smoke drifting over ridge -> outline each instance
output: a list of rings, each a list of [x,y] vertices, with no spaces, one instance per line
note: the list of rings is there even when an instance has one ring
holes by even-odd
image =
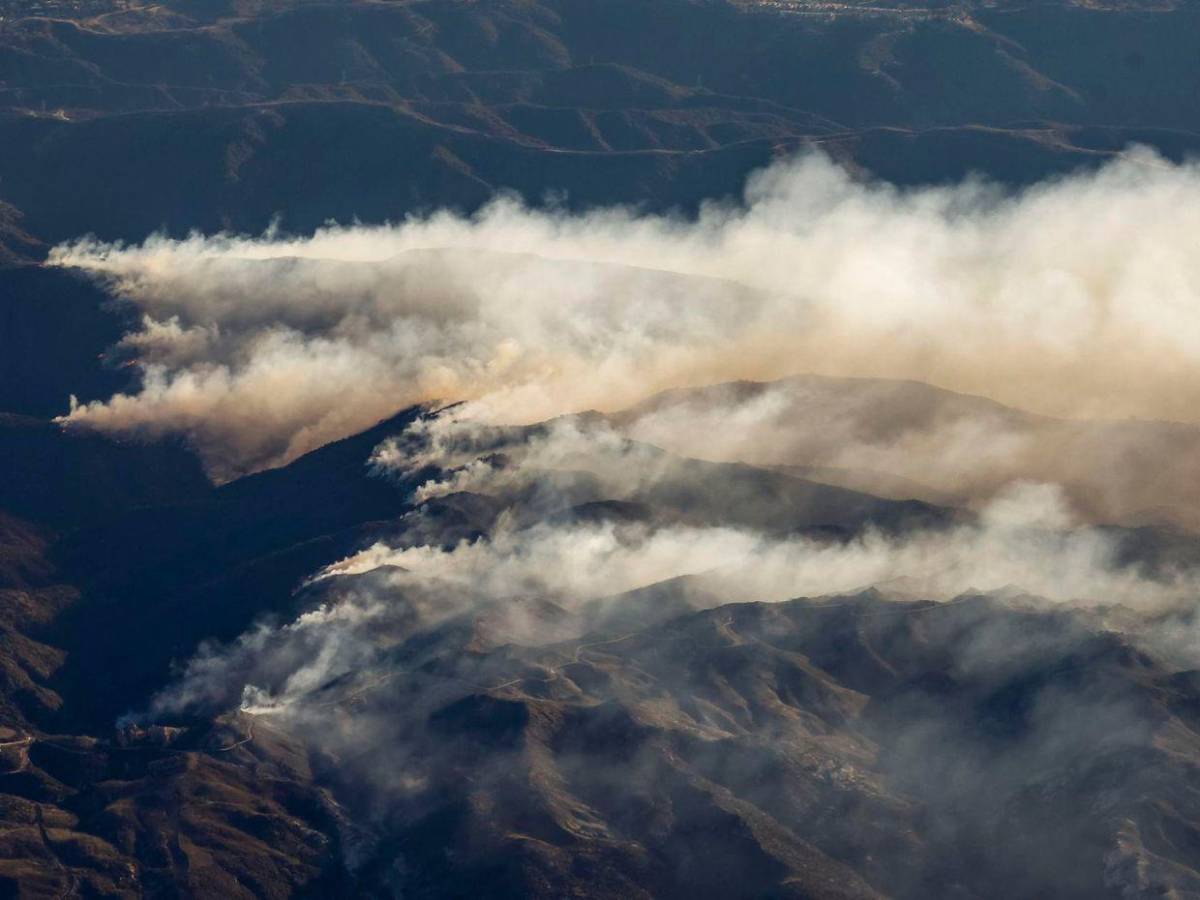
[[[743,204],[707,206],[695,222],[608,209],[582,215],[532,210],[502,198],[470,219],[445,213],[388,227],[331,227],[308,238],[154,237],[136,248],[80,243],[56,249],[52,262],[83,267],[143,310],[143,326],[121,344],[146,372],[141,392],[73,408],[64,421],[113,431],[187,434],[219,479],[284,462],[416,402],[466,401],[445,415],[424,418],[362,462],[378,477],[422,478],[401,531],[322,571],[308,586],[321,600],[289,624],[263,624],[227,647],[205,649],[152,704],[155,715],[240,704],[263,713],[322,704],[328,684],[397,673],[387,655],[416,630],[483,615],[502,639],[533,647],[588,633],[608,600],[670,583],[684,609],[853,591],[877,584],[943,601],[971,591],[1025,590],[1061,603],[1163,610],[1197,595],[1194,575],[1129,565],[1111,532],[1078,524],[1072,502],[1055,486],[1028,483],[1034,462],[1063,448],[1052,441],[1029,450],[1043,419],[967,397],[961,417],[943,396],[933,405],[837,395],[825,418],[794,416],[783,387],[726,404],[700,393],[683,405],[657,402],[612,417],[568,416],[530,429],[511,426],[590,408],[616,411],[665,389],[802,372],[917,378],[1045,412],[1192,417],[1200,372],[1200,337],[1189,312],[1200,291],[1200,260],[1189,251],[1200,214],[1200,172],[1136,150],[1115,164],[1010,196],[983,184],[911,191],[854,180],[820,155],[779,164],[751,178]],[[740,480],[681,457],[709,458],[893,468],[895,459],[915,461],[906,476],[962,458],[974,466],[951,491],[981,483],[977,518],[956,519],[923,504],[886,501],[755,469]],[[486,499],[497,512],[464,539],[442,531],[429,507],[463,492]],[[807,449],[798,458],[761,456],[790,442]],[[578,514],[589,503],[603,510],[597,521]]]
[[[361,429],[398,408],[431,399],[472,401],[472,415],[491,421],[525,422],[584,408],[618,409],[665,388],[809,372],[918,379],[1048,414],[1196,418],[1200,389],[1200,328],[1193,312],[1200,293],[1200,170],[1138,150],[1096,172],[1059,179],[1011,196],[982,183],[904,191],[885,184],[857,182],[820,155],[780,163],[751,177],[741,204],[706,206],[694,222],[613,208],[580,215],[530,209],[504,197],[470,218],[443,212],[388,227],[329,227],[308,238],[199,236],[177,241],[155,236],[132,248],[83,240],[52,251],[52,264],[83,267],[143,310],[143,326],[120,349],[139,361],[145,376],[140,392],[73,408],[64,421],[115,431],[187,434],[219,478],[288,461],[313,447]]]
[[[888,530],[867,524],[846,541],[804,531],[806,511],[784,501],[788,530],[777,531],[749,523],[770,520],[747,508],[745,498],[677,457],[621,437],[597,420],[566,417],[533,429],[484,426],[450,413],[416,421],[405,433],[378,446],[371,465],[380,478],[437,472],[416,490],[417,506],[397,539],[381,540],[315,574],[306,586],[315,604],[290,623],[263,623],[227,646],[203,648],[175,683],[156,695],[150,711],[158,716],[237,706],[260,715],[320,716],[329,686],[371,684],[398,674],[388,655],[416,632],[435,633],[448,621],[487,621],[482,644],[537,647],[567,641],[626,620],[640,629],[679,613],[737,603],[839,595],[879,586],[890,596],[945,602],[979,593],[1032,594],[1032,603],[1099,609],[1119,604],[1133,614],[1155,616],[1184,609],[1200,591],[1195,570],[1148,571],[1121,556],[1118,534],[1074,522],[1057,486],[1026,483],[1011,484],[975,518]],[[483,536],[426,542],[429,505],[463,491],[496,499],[502,510]],[[599,500],[648,506],[657,497],[659,515],[649,520],[578,517],[575,512]],[[1171,622],[1147,638],[1194,662],[1190,625]],[[698,504],[690,493],[681,521],[664,508],[681,485],[708,496]],[[704,521],[706,509],[728,511],[728,516]],[[761,505],[778,502],[773,492]]]
[[[206,580],[149,612],[192,620],[183,657],[134,720],[196,729],[220,757],[271,778],[276,736],[334,801],[346,869],[446,890],[447,858],[468,884],[495,878],[493,860],[515,860],[556,895],[589,893],[595,872],[629,872],[607,896],[695,896],[718,883],[703,869],[674,890],[687,861],[707,858],[742,881],[765,871],[779,891],[753,882],[744,894],[989,896],[1016,883],[1018,895],[1103,896],[1097,886],[1187,884],[1175,860],[1191,864],[1200,551],[1193,535],[1113,526],[1169,504],[1172,520],[1196,522],[1200,425],[1058,419],[896,378],[831,378],[830,374],[913,376],[1053,413],[1111,413],[1096,406],[1111,394],[1140,415],[1190,415],[1194,264],[1184,251],[1194,170],[1142,156],[1017,196],[973,186],[905,193],[855,182],[817,156],[763,173],[741,207],[709,208],[697,223],[614,211],[578,217],[527,210],[504,200],[470,221],[445,215],[390,228],[330,230],[310,238],[153,240],[140,248],[60,247],[136,303],[147,318],[120,349],[141,362],[147,382],[138,394],[74,409],[67,422],[120,432],[184,433],[220,478],[278,463],[416,402],[464,400],[436,414],[410,410],[289,470],[216,491],[164,559],[206,553],[205,527],[226,516],[235,527],[216,536],[251,546],[226,580]],[[523,852],[566,861],[584,890]],[[155,553],[154,540],[131,542],[133,560]],[[1170,853],[1151,837],[1185,834]],[[800,369],[827,373],[752,384]]]
[[[1035,415],[978,397],[953,393],[912,381],[801,376],[768,383],[740,382],[667,392],[608,418],[623,435],[670,451],[720,461],[740,461],[896,499],[914,498],[941,505],[982,507],[1014,480],[1060,484],[1070,507],[1081,520],[1129,525],[1165,524],[1200,530],[1200,426],[1172,422],[1066,420]]]

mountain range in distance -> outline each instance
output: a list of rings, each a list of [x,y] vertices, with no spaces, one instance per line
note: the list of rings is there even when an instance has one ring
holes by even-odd
[[[811,145],[896,183],[941,182],[976,172],[1023,184],[1109,158],[1133,142],[1144,143],[1177,160],[1193,150],[1199,130],[1194,102],[1200,71],[1188,37],[1196,27],[1193,5],[1167,2],[849,3],[744,4],[664,2],[598,6],[590,3],[236,3],[176,1],[150,6],[116,3],[12,4],[0,25],[0,138],[9,149],[0,162],[0,240],[9,259],[37,259],[50,245],[91,232],[106,240],[138,240],[157,229],[259,232],[276,219],[302,233],[331,219],[377,221],[444,206],[473,211],[500,189],[517,191],[536,204],[554,196],[577,208],[628,202],[654,209],[693,208],[703,200],[737,193],[745,176],[778,155]]]

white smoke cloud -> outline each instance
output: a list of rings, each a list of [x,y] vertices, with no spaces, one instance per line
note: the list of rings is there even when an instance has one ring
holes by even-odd
[[[1167,524],[1200,529],[1200,428],[1187,424],[1129,420],[1102,422],[1057,419],[1029,414],[987,400],[902,381],[799,377],[766,384],[738,383],[667,392],[610,419],[623,435],[681,454],[783,468],[797,474],[895,499],[914,498],[941,504],[981,507],[1012,481],[1033,480],[1063,485],[1074,513],[1089,521],[1131,525]]]
[[[218,478],[281,463],[414,402],[472,400],[475,415],[512,423],[588,408],[617,409],[665,388],[743,378],[772,378],[801,371],[920,379],[1047,413],[1133,415],[1195,420],[1200,396],[1200,323],[1193,314],[1200,291],[1200,170],[1135,150],[1097,172],[1058,179],[1011,196],[981,183],[912,190],[855,181],[821,155],[782,162],[751,177],[740,205],[707,205],[694,221],[611,208],[580,215],[531,209],[501,197],[471,218],[443,212],[391,226],[328,227],[309,237],[152,237],[136,247],[81,241],[54,249],[51,264],[82,267],[142,309],[145,324],[123,346],[145,370],[139,392],[77,407],[64,420],[113,431],[181,432],[192,437]]]
[[[530,429],[485,425],[471,418],[462,407],[417,419],[399,436],[387,439],[374,450],[369,465],[376,475],[414,476],[425,469],[435,469],[439,474],[417,488],[414,497],[419,503],[463,490],[495,494],[519,491],[549,472],[587,472],[605,499],[626,499],[641,488],[664,478],[680,462],[656,447],[631,441],[604,422],[590,417],[561,417]]]
[[[417,497],[425,501],[463,490],[507,498],[514,510],[531,502],[528,487],[541,487],[552,499],[539,510],[552,518],[524,528],[517,517],[501,518],[489,540],[463,541],[453,548],[422,546],[391,549],[379,543],[326,569],[319,577],[364,573],[386,565],[475,588],[488,598],[543,594],[567,602],[621,593],[681,576],[704,573],[728,584],[727,599],[777,600],[857,590],[891,580],[908,583],[926,596],[946,599],[967,591],[1016,587],[1061,602],[1125,603],[1143,608],[1188,596],[1196,587],[1189,581],[1149,581],[1135,568],[1117,564],[1117,543],[1110,532],[1078,524],[1058,485],[1014,481],[994,496],[976,519],[950,528],[921,529],[893,536],[868,527],[848,543],[800,536],[784,539],[725,524],[697,527],[608,524],[580,526],[553,519],[553,514],[581,499],[637,499],[669,480],[705,480],[693,486],[710,496],[723,497],[723,484],[679,465],[679,459],[650,446],[627,440],[604,422],[587,417],[564,417],[534,428],[510,429],[485,426],[451,410],[419,421],[378,447],[371,461],[377,472],[409,475],[431,467],[441,474],[419,487]],[[561,489],[555,473],[587,473],[589,494]],[[724,518],[732,520],[746,512],[724,506]]]
[[[156,697],[152,710],[159,715],[237,698],[255,712],[285,713],[292,704],[312,703],[312,693],[334,680],[379,664],[398,622],[411,615],[411,598],[422,595],[437,613],[424,626],[457,614],[488,615],[495,620],[498,638],[537,646],[579,635],[537,618],[527,601],[548,602],[550,609],[581,613],[591,602],[692,575],[688,588],[698,609],[728,602],[770,601],[848,593],[874,585],[924,599],[950,600],[964,593],[1019,589],[1057,602],[1088,605],[1123,604],[1144,610],[1165,609],[1197,594],[1194,579],[1180,577],[1151,581],[1136,569],[1120,565],[1111,536],[1091,529],[1063,529],[1065,512],[1053,487],[1027,484],[1000,498],[978,525],[894,538],[870,531],[847,543],[801,538],[782,540],[735,528],[598,524],[557,526],[543,524],[449,547],[399,547],[377,544],[326,568],[317,579],[341,584],[338,576],[380,574],[369,593],[351,591],[284,626],[255,628],[227,648],[207,648],[191,661],[182,679]]]
[[[895,538],[871,531],[847,543],[801,538],[780,541],[740,529],[717,527],[667,527],[600,525],[561,527],[539,525],[516,532],[502,532],[485,541],[463,542],[450,549],[427,546],[392,549],[377,544],[330,567],[323,575],[360,574],[390,564],[462,589],[479,590],[492,599],[536,594],[572,602],[617,594],[685,575],[704,575],[707,591],[728,601],[772,601],[853,591],[894,581],[924,597],[946,600],[962,592],[1018,588],[1064,602],[1159,602],[1186,595],[1179,585],[1149,585],[1137,571],[1118,568],[1111,540],[1098,531],[1046,528],[1044,521],[1058,522],[1065,513],[1053,487],[1024,485],[1001,497],[989,508],[981,526]]]
[[[588,473],[601,496],[632,497],[679,473],[661,450],[629,442],[595,419],[566,418],[532,429],[497,428],[470,421],[454,410],[416,423],[404,434],[379,446],[372,461],[377,472],[408,475],[433,468],[443,474],[426,481],[420,492],[429,501],[465,489],[507,499],[512,505],[486,536],[451,544],[378,542],[317,572],[308,587],[329,592],[319,607],[285,626],[259,626],[227,648],[206,648],[192,662],[181,680],[156,697],[153,710],[161,714],[241,699],[243,709],[279,715],[310,715],[323,687],[342,678],[391,679],[386,652],[419,627],[427,632],[455,616],[488,621],[489,642],[542,646],[581,637],[604,612],[634,611],[634,620],[651,623],[681,607],[656,609],[654,592],[636,599],[633,594],[670,584],[672,599],[686,598],[683,608],[706,608],[732,602],[776,602],[804,596],[830,596],[879,587],[897,595],[947,601],[968,593],[1005,591],[1033,594],[1049,602],[1096,608],[1115,606],[1156,614],[1180,608],[1198,595],[1195,575],[1177,571],[1148,574],[1122,560],[1114,533],[1076,523],[1057,486],[1017,482],[998,494],[977,518],[951,526],[887,533],[868,527],[847,541],[800,534],[783,537],[736,525],[573,520],[552,515],[573,501],[569,490],[541,508],[544,515],[528,525],[529,485],[540,485],[553,495],[556,473]]]

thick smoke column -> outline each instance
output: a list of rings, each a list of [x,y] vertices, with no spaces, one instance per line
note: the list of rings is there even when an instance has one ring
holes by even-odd
[[[1194,313],[1200,290],[1200,172],[1139,149],[1098,171],[1043,184],[1013,196],[981,183],[907,191],[854,179],[820,155],[780,163],[753,176],[739,205],[707,205],[694,221],[611,208],[581,215],[530,209],[503,197],[470,218],[443,212],[386,227],[329,227],[309,237],[152,237],[138,247],[79,241],[54,249],[51,263],[87,269],[140,308],[144,325],[119,348],[142,366],[145,382],[139,392],[73,408],[64,420],[106,430],[188,434],[219,478],[278,464],[415,402],[470,400],[476,415],[498,422],[534,421],[571,410],[620,408],[665,388],[801,372],[915,378],[1046,413],[1194,419],[1200,396],[1200,333]]]

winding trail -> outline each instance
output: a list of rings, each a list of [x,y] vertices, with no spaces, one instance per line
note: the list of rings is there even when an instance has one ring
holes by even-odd
[[[556,679],[560,671],[568,665],[582,663],[581,654],[588,648],[618,643],[643,633],[645,629],[631,632],[616,638],[598,641],[582,643],[576,646],[572,658],[568,661],[549,668],[547,677],[525,676],[486,688],[487,691],[494,691],[532,680],[548,683]]]
[[[242,715],[249,717],[249,723],[246,736],[240,740],[234,742],[224,747],[213,748],[210,752],[228,752],[253,741],[254,735],[255,714],[253,713],[242,711]],[[188,751],[179,751],[183,753]]]

